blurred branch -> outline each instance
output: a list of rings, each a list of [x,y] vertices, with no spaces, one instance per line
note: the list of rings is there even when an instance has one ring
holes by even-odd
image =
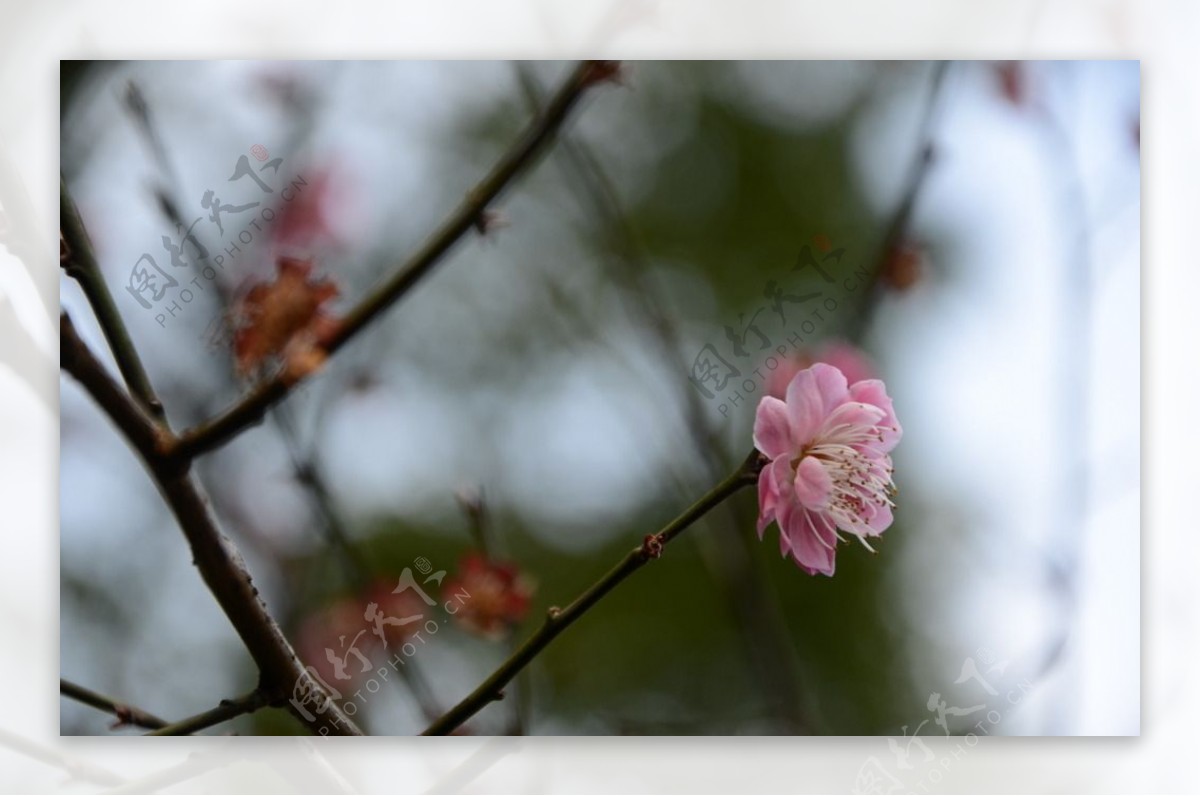
[[[290,454],[296,479],[303,486],[313,508],[323,523],[326,539],[342,566],[348,583],[357,585],[363,591],[371,586],[374,578],[371,567],[350,540],[349,533],[337,510],[319,462],[313,452],[302,450],[295,427],[284,406],[272,414]],[[432,720],[442,713],[431,688],[414,661],[410,660],[407,665],[398,669],[400,676],[428,720]]]
[[[164,218],[178,234],[187,234],[198,240],[204,236],[199,231],[192,232],[180,209],[182,205],[178,198],[182,195],[182,182],[171,162],[164,139],[147,100],[136,82],[131,79],[127,84],[123,99],[124,106],[132,118],[136,129],[149,151],[158,171],[158,179],[152,190],[154,201]],[[213,279],[212,284],[216,297],[216,302],[223,312],[230,300],[230,289],[221,279]],[[196,256],[195,263],[199,272],[212,265],[205,246]]]
[[[240,740],[217,738],[206,751],[193,751],[181,761],[127,780],[103,792],[104,796],[114,796],[118,794],[156,794],[171,788],[176,792],[187,789],[182,784],[213,772],[225,772],[234,766],[247,760],[251,755],[244,742]],[[192,790],[200,789],[194,786]]]
[[[372,578],[371,567],[350,541],[350,535],[336,508],[322,469],[314,454],[301,446],[295,426],[289,414],[282,407],[272,415],[291,459],[293,473],[296,480],[303,488],[314,510],[319,516],[325,531],[325,541],[333,550],[342,566],[348,583],[368,586]]]
[[[60,263],[64,270],[79,283],[98,321],[122,376],[135,398],[156,418],[163,418],[163,407],[156,395],[97,263],[90,241],[76,207],[67,189],[65,178],[60,178],[60,220],[61,242]]]
[[[457,493],[456,498],[467,519],[469,532],[484,558],[491,561],[498,560],[497,547],[492,538],[491,523],[483,486],[472,489],[464,488]],[[525,736],[530,725],[531,693],[530,673],[527,669],[520,672],[511,691],[516,693],[511,703],[513,709],[505,734],[512,736]],[[515,654],[519,648],[516,635],[511,633],[506,640],[509,656]]]
[[[583,61],[575,67],[542,112],[535,117],[517,141],[458,207],[410,258],[345,316],[338,328],[326,342],[325,348],[331,355],[352,339],[411,289],[471,230],[484,228],[487,208],[519,174],[531,165],[564,124],[570,112],[587,88],[607,78],[610,69],[605,62]],[[236,404],[214,419],[181,434],[179,455],[191,458],[221,446],[249,426],[261,420],[269,408],[286,397],[295,383],[278,376],[257,384]]]
[[[309,685],[325,693],[307,671],[264,604],[241,557],[231,541],[220,532],[186,462],[168,455],[173,439],[169,429],[146,418],[131,398],[125,395],[79,337],[66,313],[60,317],[60,356],[63,370],[72,375],[110,416],[140,454],[178,522],[192,550],[195,565],[258,666],[260,674],[259,687],[272,704],[287,704],[298,718],[304,715],[288,699],[296,687]],[[360,735],[361,732],[325,694],[325,709],[316,716],[314,729],[323,733]]]
[[[267,698],[258,689],[244,696],[229,700],[222,700],[215,708],[149,732],[145,735],[163,736],[168,735],[189,735],[244,714],[252,713],[267,705]]]
[[[26,328],[16,311],[10,296],[0,295],[0,338],[6,342],[0,349],[0,368],[7,368],[30,388],[47,411],[58,414],[58,394],[56,381],[46,376],[53,373],[55,365],[50,354],[45,352]]]
[[[0,747],[6,747],[28,757],[56,768],[66,773],[70,778],[83,782],[110,787],[120,786],[123,782],[122,778],[108,769],[89,762],[72,757],[51,746],[44,746],[29,739],[0,728]]]
[[[752,553],[753,537],[743,533],[708,536],[712,544],[701,549],[703,562],[725,594],[744,643],[741,648],[767,705],[794,735],[807,731],[795,651],[776,600],[767,592],[760,562]],[[670,372],[685,374],[690,368],[676,324],[657,300],[643,248],[622,207],[616,188],[589,147],[577,137],[565,135],[554,153],[566,176],[567,186],[578,194],[587,214],[605,230],[614,254],[612,276],[621,289],[619,295],[630,317],[643,320],[636,328],[642,329]],[[718,478],[724,466],[722,447],[698,393],[688,379],[677,379],[678,401],[683,405],[685,432],[708,483]],[[521,68],[517,74],[528,97],[535,106],[540,100],[538,87],[529,71]],[[736,513],[730,509],[726,513],[730,528],[737,528]],[[686,479],[677,476],[676,483],[686,487]]]
[[[1081,553],[1085,548],[1089,509],[1092,502],[1092,458],[1087,455],[1091,409],[1091,373],[1089,345],[1092,335],[1095,282],[1091,251],[1093,223],[1090,217],[1085,175],[1079,161],[1076,144],[1067,121],[1052,107],[1037,105],[1038,117],[1045,125],[1049,160],[1062,171],[1061,213],[1065,221],[1060,228],[1072,231],[1063,235],[1068,256],[1064,259],[1060,285],[1063,305],[1058,317],[1060,326],[1057,374],[1060,383],[1058,408],[1061,457],[1059,483],[1054,489],[1057,517],[1051,521],[1052,533],[1059,535],[1058,549],[1044,561],[1048,585],[1058,604],[1058,626],[1047,641],[1043,660],[1033,675],[1035,683],[1068,661],[1067,653],[1071,650],[1079,607]],[[1078,718],[1079,688],[1070,689],[1071,676],[1064,678],[1048,733],[1068,734],[1071,721]],[[1081,94],[1077,85],[1075,90],[1076,102]]]
[[[165,727],[167,722],[148,712],[126,703],[122,703],[60,677],[60,694],[81,703],[113,715],[119,720],[117,726],[130,725],[152,730]]]
[[[951,61],[934,61],[931,83],[917,136],[918,150],[909,168],[899,203],[889,219],[875,259],[876,265],[864,292],[864,307],[868,307],[880,298],[880,281],[892,253],[908,236],[915,207],[935,159],[934,132],[941,104],[945,80]],[[852,337],[861,337],[865,330],[865,319],[871,314],[864,309],[856,316],[864,322],[854,325]]]
[[[125,107],[132,116],[138,131],[149,149],[154,160],[164,179],[175,186],[179,182],[166,150],[165,144],[151,113],[149,104],[137,83],[130,79],[126,85],[126,90],[122,99]],[[182,220],[179,212],[172,212],[176,208],[169,198],[162,208],[173,221]],[[161,188],[160,197],[165,197],[166,190]]]
[[[47,321],[51,321],[58,306],[58,279],[53,271],[44,266],[49,248],[49,240],[43,236],[40,221],[20,173],[14,165],[1,137],[0,140],[0,245],[21,262],[38,296],[40,309],[45,312]]]
[[[529,639],[474,691],[425,730],[424,735],[443,735],[452,732],[490,703],[503,697],[503,688],[561,633],[593,607],[617,586],[651,560],[659,558],[667,544],[715,507],[743,488],[755,484],[765,460],[754,450],[737,469],[656,534],[647,535],[642,544],[630,551],[613,569],[586,590],[564,609],[551,608],[544,623]]]

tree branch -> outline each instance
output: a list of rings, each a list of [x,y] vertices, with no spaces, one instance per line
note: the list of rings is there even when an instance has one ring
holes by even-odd
[[[651,560],[659,557],[667,544],[712,509],[742,488],[754,484],[765,461],[755,450],[737,469],[656,534],[648,535],[642,544],[628,553],[620,562],[564,609],[551,608],[543,625],[474,691],[425,730],[423,735],[445,735],[455,730],[491,702],[501,698],[503,688],[560,634],[581,617],[617,586]]]
[[[130,391],[145,409],[156,419],[163,418],[163,407],[155,393],[98,265],[89,237],[67,188],[65,178],[60,178],[60,222],[61,242],[60,263],[64,270],[79,283],[94,312],[121,374]]]
[[[220,532],[186,464],[161,452],[172,438],[168,427],[151,423],[122,391],[79,337],[65,313],[60,318],[60,348],[62,368],[73,376],[131,439],[176,518],[192,550],[194,563],[257,665],[260,673],[259,688],[272,705],[288,704],[294,715],[304,719],[304,713],[287,699],[297,687],[316,688],[325,693],[307,671],[264,604],[238,551],[230,540]],[[362,734],[326,695],[325,708],[315,718],[315,730],[323,734]]]
[[[486,209],[520,173],[530,166],[563,125],[585,90],[605,78],[608,72],[601,62],[583,61],[574,68],[546,106],[532,121],[517,141],[458,207],[411,257],[346,315],[336,332],[325,343],[329,355],[346,344],[404,295],[447,254],[452,247],[469,231],[480,226]],[[212,420],[180,435],[178,455],[189,459],[221,446],[247,427],[261,420],[269,408],[286,397],[295,383],[278,376],[256,385],[237,403]]]
[[[118,719],[118,726],[125,725],[135,726],[153,730],[166,726],[166,721],[148,712],[126,703],[122,703],[60,677],[60,694],[81,703],[113,715]]]
[[[144,734],[154,736],[179,735],[189,735],[244,714],[252,713],[267,705],[267,699],[260,691],[256,690],[246,695],[230,700],[222,700],[217,707],[196,715],[154,730]]]
[[[60,317],[60,367],[77,379],[139,454],[146,460],[157,459],[163,447],[169,447],[170,435],[166,428],[147,415],[109,375],[103,364],[96,359],[79,336],[69,317],[64,312]]]

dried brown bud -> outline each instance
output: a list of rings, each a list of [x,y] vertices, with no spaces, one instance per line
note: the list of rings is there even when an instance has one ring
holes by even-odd
[[[914,243],[905,241],[895,245],[889,250],[880,275],[881,282],[886,286],[897,291],[904,291],[910,289],[923,277],[925,269],[925,254],[923,248]]]

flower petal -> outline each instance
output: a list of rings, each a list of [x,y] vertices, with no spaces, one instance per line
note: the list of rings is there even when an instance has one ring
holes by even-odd
[[[877,424],[883,433],[882,445],[877,448],[885,453],[893,449],[902,436],[902,430],[895,414],[892,400],[887,394],[885,385],[879,379],[870,379],[855,383],[849,389],[849,393],[852,400],[876,406],[884,411],[884,416]]]
[[[766,395],[760,402],[757,408],[754,425],[753,438],[756,448],[769,458],[774,459],[790,451],[789,424],[787,407],[781,400]]]
[[[796,497],[805,508],[814,511],[821,511],[826,508],[833,488],[833,482],[828,472],[818,459],[812,456],[806,456],[799,463],[797,467],[794,489]]]
[[[814,356],[815,361],[823,362],[838,368],[846,378],[848,383],[852,385],[862,380],[874,378],[875,369],[873,364],[864,352],[848,342],[836,339],[827,341],[820,346]]]
[[[825,442],[846,442],[856,437],[861,440],[863,431],[869,431],[873,434],[876,426],[883,422],[886,414],[884,410],[872,404],[854,401],[847,401],[836,408],[826,418],[816,436]],[[879,445],[872,440],[872,444]]]
[[[823,363],[817,363],[795,375],[787,389],[786,402],[790,420],[793,445],[801,446],[810,443],[816,435],[827,415],[846,400],[848,389],[845,377],[838,369]]]
[[[774,511],[778,496],[773,487],[769,468],[765,468],[760,472],[758,482],[759,514],[757,524],[757,532],[761,541],[765,529],[775,518]]]
[[[754,433],[755,445],[772,456],[759,478],[759,537],[773,520],[780,528],[780,554],[794,559],[800,568],[811,574],[834,574],[836,550],[844,532],[862,540],[882,534],[892,523],[892,462],[888,454],[902,435],[891,401],[881,381],[867,378],[849,386],[841,369],[819,362],[795,374],[787,386],[784,402],[765,397],[758,406]],[[836,507],[831,502],[836,493],[839,501]]]
[[[814,437],[822,421],[821,399],[811,367],[797,373],[787,387],[785,399],[790,425],[792,443],[798,447],[809,443]]]
[[[788,518],[789,538],[792,556],[800,567],[810,574],[822,574],[832,577],[835,567],[834,562],[835,550],[825,546],[819,541],[810,511],[797,510]]]
[[[809,514],[818,540],[823,546],[831,549],[835,548],[840,539],[837,534],[836,523],[825,513],[818,513],[814,512]]]
[[[792,547],[791,542],[787,534],[781,528],[779,535],[779,542],[781,557],[785,559],[792,553]]]
[[[759,509],[758,532],[761,539],[764,530],[772,520],[780,521],[782,506],[794,502],[792,482],[793,476],[788,458],[785,454],[778,457],[764,468],[760,473],[758,485],[759,495]]]
[[[882,505],[869,504],[868,511],[867,524],[870,530],[872,536],[881,534],[893,523],[893,515],[891,506],[886,503]]]
[[[818,362],[812,366],[818,390],[822,400],[822,410],[824,414],[828,414],[847,399],[848,393],[847,377],[836,367],[823,363]]]
[[[779,529],[781,555],[785,558],[790,554],[792,545],[788,530],[792,522],[792,518],[803,511],[795,501],[789,499],[781,502],[777,510],[776,518]]]

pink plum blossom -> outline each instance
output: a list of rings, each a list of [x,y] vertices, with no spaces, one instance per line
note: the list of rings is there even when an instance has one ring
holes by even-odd
[[[840,340],[830,340],[813,349],[802,349],[768,374],[766,382],[766,394],[782,399],[786,392],[788,386],[798,372],[818,362],[829,364],[841,370],[850,384],[877,377],[875,367],[866,354],[850,343]]]
[[[839,531],[851,535],[871,549],[867,539],[881,534],[892,522],[894,487],[890,454],[903,433],[883,383],[873,378],[849,384],[841,369],[818,362],[796,374],[786,388],[784,400],[766,395],[758,405],[754,427],[754,445],[769,461],[758,476],[759,512],[757,529],[760,537],[772,520],[779,525],[781,554],[793,557],[798,565],[810,574],[833,575]]]

